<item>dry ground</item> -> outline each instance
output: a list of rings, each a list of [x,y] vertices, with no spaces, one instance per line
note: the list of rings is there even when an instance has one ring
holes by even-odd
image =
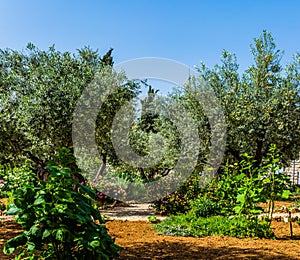
[[[295,222],[293,225],[294,237],[290,238],[289,223],[273,222],[272,227],[278,239],[277,240],[265,239],[241,239],[229,237],[208,237],[202,238],[180,237],[161,236],[156,234],[156,231],[151,228],[152,224],[146,221],[113,220],[107,222],[106,225],[109,230],[110,235],[115,238],[115,242],[124,248],[120,255],[120,260],[143,259],[200,259],[292,259],[300,259],[300,227]],[[21,231],[20,227],[10,220],[0,221],[0,260],[13,259],[13,256],[7,256],[2,253],[3,245],[9,238],[14,236]],[[284,205],[281,202],[277,207]]]
[[[160,236],[151,228],[151,224],[143,221],[122,221],[114,220],[106,224],[110,233],[116,240],[115,242],[124,248],[119,259],[125,260],[138,259],[190,259],[270,259],[300,259],[300,240],[297,239],[300,235],[300,228],[294,223],[294,232],[298,237],[291,239],[289,237],[289,229],[288,225],[280,222],[274,222],[273,226],[275,233],[279,238],[278,240],[264,239],[241,239],[229,237],[208,237],[202,238],[180,237]]]

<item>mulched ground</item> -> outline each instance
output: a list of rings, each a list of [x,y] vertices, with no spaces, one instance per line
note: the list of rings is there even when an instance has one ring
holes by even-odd
[[[295,223],[293,223],[294,238],[290,240],[289,233],[289,224],[285,224],[281,222],[274,222],[272,226],[278,238],[277,240],[265,239],[241,239],[229,237],[209,237],[201,238],[181,237],[161,236],[156,234],[156,231],[151,228],[151,224],[144,221],[123,221],[116,220],[106,223],[110,234],[114,237],[117,244],[123,247],[120,258],[123,260],[140,259],[217,259],[300,259],[300,227]]]
[[[0,259],[3,260],[10,259],[14,259],[14,255],[5,255],[3,252],[3,244],[8,240],[13,237],[14,237],[21,232],[22,232],[20,225],[18,225],[12,220],[1,220],[0,223]]]
[[[105,223],[111,236],[115,238],[115,242],[124,248],[120,255],[120,260],[143,259],[211,259],[296,259],[300,259],[300,227],[295,223],[293,223],[293,229],[295,237],[292,240],[289,236],[289,225],[281,222],[274,222],[272,226],[278,238],[277,240],[265,239],[241,239],[229,237],[211,237],[201,238],[181,237],[161,236],[156,234],[156,231],[151,228],[152,224],[145,221],[125,221],[115,220]],[[10,238],[21,232],[21,228],[12,221],[3,221],[0,227],[0,260],[13,259],[15,257],[2,254],[3,244]]]
[[[265,239],[241,239],[229,237],[209,237],[201,238],[181,237],[161,236],[156,234],[156,231],[151,228],[152,224],[146,221],[129,221],[113,220],[106,223],[108,229],[111,236],[115,238],[115,242],[124,248],[120,255],[120,260],[143,259],[211,259],[265,259],[269,260],[274,259],[300,259],[300,228],[298,224],[293,223],[293,228],[294,238],[290,237],[289,223],[273,222],[272,227],[278,239],[277,240]],[[13,221],[8,220],[4,221],[0,221],[0,260],[14,259],[14,256],[7,256],[2,253],[3,245],[8,239],[14,236],[21,231],[20,226],[16,225]]]

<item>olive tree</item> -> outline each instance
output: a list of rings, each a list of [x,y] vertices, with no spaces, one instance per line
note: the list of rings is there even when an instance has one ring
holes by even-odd
[[[254,59],[254,64],[249,67],[244,73],[240,74],[236,56],[226,51],[222,51],[222,63],[209,70],[203,63],[198,69],[198,72],[208,83],[213,89],[221,102],[227,123],[227,133],[226,156],[227,159],[241,160],[242,153],[248,153],[255,159],[258,166],[262,163],[262,158],[266,157],[269,148],[271,144],[275,144],[281,153],[281,157],[284,163],[293,158],[299,153],[300,135],[300,126],[299,122],[300,102],[299,90],[300,54],[295,55],[292,62],[284,68],[281,64],[282,52],[276,49],[275,41],[270,33],[264,31],[260,37],[254,39],[254,43],[251,47],[251,52]]]
[[[97,73],[107,67],[111,67],[113,62],[110,49],[102,58],[97,52],[86,47],[81,49],[75,54],[56,51],[53,45],[46,51],[40,50],[32,44],[28,44],[27,48],[23,51],[17,51],[9,49],[0,50],[0,143],[1,147],[0,160],[3,163],[13,162],[20,163],[25,159],[31,160],[41,179],[43,176],[45,163],[49,158],[49,154],[55,153],[59,147],[67,147],[72,149],[72,126],[74,111],[82,92],[92,81]],[[127,84],[119,88],[118,93],[113,97],[117,104],[119,98],[127,98],[133,88]],[[107,106],[99,112],[99,118],[109,118],[114,108],[113,104]],[[111,147],[105,142],[98,142],[99,149],[107,152]],[[106,124],[108,120],[100,120],[98,126]],[[102,139],[109,138],[105,135]]]

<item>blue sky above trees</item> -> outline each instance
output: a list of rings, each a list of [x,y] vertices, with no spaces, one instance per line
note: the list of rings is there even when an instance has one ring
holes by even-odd
[[[281,1],[277,0],[209,1],[148,0],[110,1],[106,0],[100,1],[93,0],[89,1],[69,0],[63,1],[11,0],[1,2],[0,17],[0,48],[11,48],[20,50],[25,47],[27,43],[31,42],[40,48],[45,50],[54,43],[58,50],[75,52],[79,48],[87,45],[99,50],[103,54],[111,47],[115,49],[113,54],[116,63],[133,58],[144,57],[163,57],[177,60],[190,66],[197,65],[201,60],[210,67],[219,62],[222,48],[237,54],[241,70],[245,70],[252,61],[249,45],[253,42],[253,37],[259,37],[264,28],[272,33],[279,49],[285,50],[284,63],[288,62],[293,54],[300,50],[300,24],[299,19],[300,1],[292,0]]]

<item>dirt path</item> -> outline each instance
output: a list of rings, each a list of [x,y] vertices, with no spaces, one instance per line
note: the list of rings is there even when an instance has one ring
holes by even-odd
[[[149,216],[155,216],[158,220],[162,220],[166,218],[155,214],[155,210],[149,206],[152,204],[145,204],[132,203],[127,206],[118,206],[108,209],[100,210],[101,214],[108,217],[112,220],[121,220],[136,221],[140,220],[145,222]],[[278,207],[275,213],[271,217],[277,221],[284,221],[289,218],[289,214],[286,212],[281,212],[277,210],[281,207]],[[290,214],[293,221],[300,220],[300,212]],[[277,202],[278,205],[289,205],[291,202]],[[259,219],[260,219],[269,215],[266,213],[258,215]]]
[[[100,210],[101,214],[113,220],[121,220],[126,221],[124,220],[132,221],[136,221],[140,220],[143,221],[147,221],[148,217],[151,216],[155,216],[158,220],[162,220],[166,218],[158,215],[155,215],[155,210],[150,208],[150,204],[141,204],[133,203],[128,206],[116,207],[110,209]]]

